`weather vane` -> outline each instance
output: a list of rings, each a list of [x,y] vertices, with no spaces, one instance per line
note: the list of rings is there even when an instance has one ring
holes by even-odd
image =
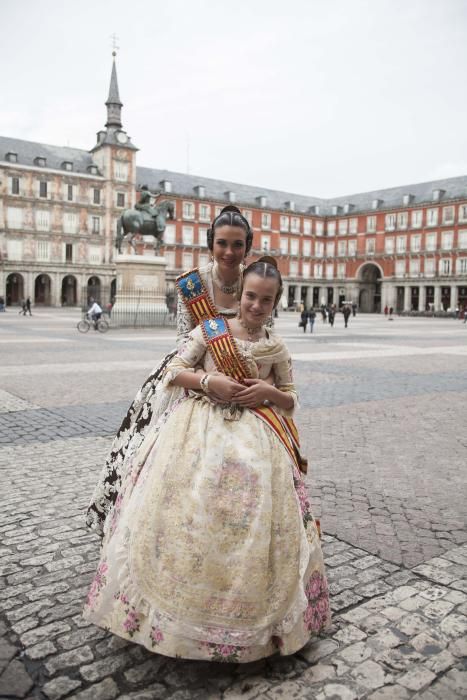
[[[117,40],[118,38],[116,34],[114,32],[110,37],[112,44],[113,52],[112,50],[112,54],[115,58],[117,50],[119,50],[120,47],[117,44]]]

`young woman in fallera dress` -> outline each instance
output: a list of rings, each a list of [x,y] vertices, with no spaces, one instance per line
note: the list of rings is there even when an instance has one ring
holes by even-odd
[[[297,402],[289,354],[282,340],[264,326],[281,294],[281,277],[273,259],[265,258],[245,268],[238,317],[228,321],[220,316],[202,320],[165,367],[162,385],[184,390],[157,422],[152,424],[124,476],[116,503],[107,521],[98,569],[90,589],[84,615],[90,621],[165,656],[245,663],[277,653],[292,654],[329,625],[329,600],[318,533],[301,475],[292,416]],[[272,372],[274,385],[265,380]]]

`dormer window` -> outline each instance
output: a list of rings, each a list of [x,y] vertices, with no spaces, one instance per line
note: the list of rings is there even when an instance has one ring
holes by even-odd
[[[382,205],[383,201],[384,200],[379,199],[375,199],[373,200],[372,201],[372,208],[373,210],[377,210]]]
[[[226,198],[229,202],[234,203],[236,200],[236,193],[232,191],[226,191],[225,194]]]
[[[69,171],[73,171],[73,163],[69,161],[64,161],[61,166],[63,170]]]
[[[432,193],[432,201],[435,202],[440,201],[445,193],[445,191],[441,189],[434,189]]]
[[[200,198],[204,198],[206,194],[206,190],[205,186],[199,185],[194,187],[195,194]]]
[[[171,181],[167,180],[163,180],[159,183],[162,187],[163,192],[167,193],[171,193],[172,191],[172,185]]]
[[[344,213],[347,214],[348,214],[354,209],[354,205],[349,203],[346,203],[344,206]]]
[[[17,153],[12,152],[8,152],[5,157],[7,161],[13,163],[17,163],[18,161]]]
[[[256,197],[256,200],[258,203],[260,207],[266,207],[267,201],[267,197],[263,195]]]
[[[291,211],[295,211],[295,202],[291,200],[287,201],[285,203],[286,210],[287,209]]]
[[[34,160],[34,164],[37,166],[41,167],[45,167],[46,165],[46,158],[44,157],[36,157]]]
[[[414,199],[414,195],[410,194],[404,194],[403,197],[403,205],[406,206],[407,206],[412,203]]]
[[[91,165],[87,166],[87,172],[93,175],[97,175],[98,173],[98,167],[95,165]]]
[[[339,215],[341,211],[341,207],[340,207],[337,205],[333,205],[332,208],[332,215],[334,216]]]

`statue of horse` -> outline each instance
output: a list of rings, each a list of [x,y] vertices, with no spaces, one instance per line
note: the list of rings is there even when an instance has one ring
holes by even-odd
[[[136,247],[134,241],[135,236],[140,235],[154,236],[154,251],[156,255],[163,242],[163,236],[166,226],[166,219],[175,219],[174,215],[175,209],[173,201],[167,200],[162,200],[153,207],[148,206],[143,209],[129,209],[125,210],[117,222],[117,234],[115,244],[120,254],[123,241],[128,241],[136,253]]]

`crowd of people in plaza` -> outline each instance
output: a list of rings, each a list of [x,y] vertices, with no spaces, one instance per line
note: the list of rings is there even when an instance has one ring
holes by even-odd
[[[330,327],[334,327],[336,316],[338,312],[342,313],[344,321],[344,327],[347,328],[351,314],[355,318],[357,310],[357,304],[355,303],[344,302],[339,310],[335,304],[323,304],[319,307],[318,311],[321,315],[322,321],[324,323],[329,323]],[[304,334],[306,331],[309,324],[311,334],[313,333],[317,312],[313,307],[307,309],[303,304],[302,306],[300,317],[299,327],[303,328]]]

